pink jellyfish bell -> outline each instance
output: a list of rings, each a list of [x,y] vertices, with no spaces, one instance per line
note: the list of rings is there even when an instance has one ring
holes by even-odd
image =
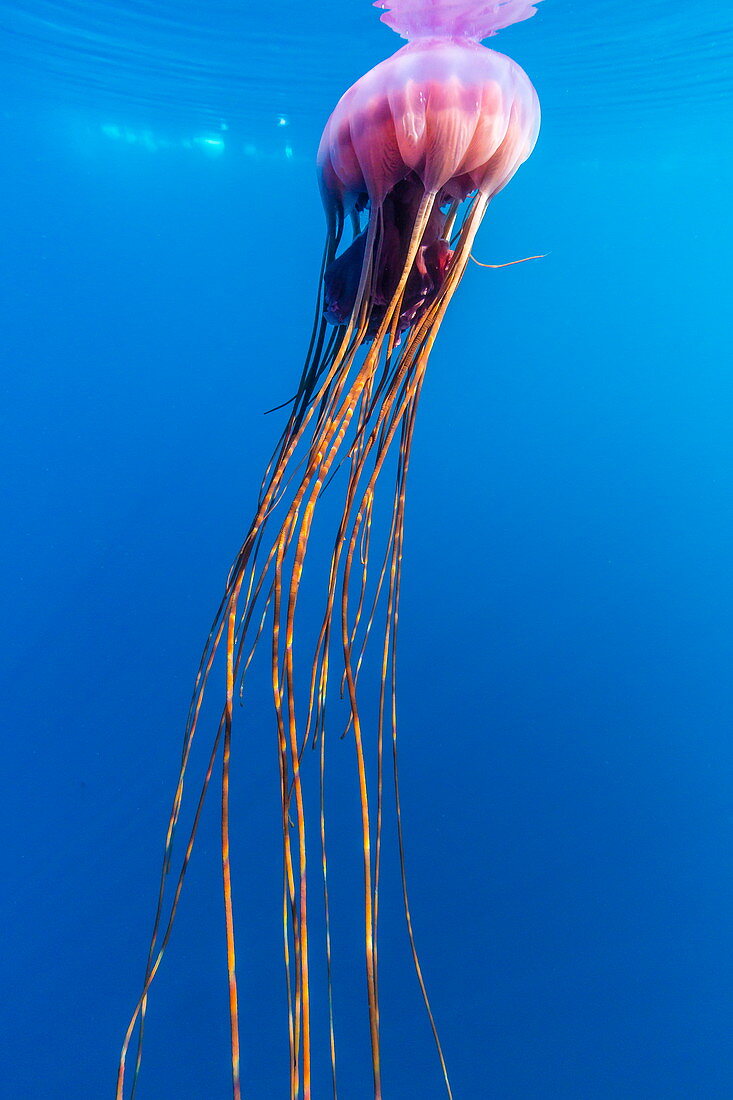
[[[318,154],[322,193],[330,228],[331,260],[325,271],[325,316],[333,325],[349,322],[356,307],[369,316],[365,330],[372,335],[388,311],[394,331],[403,331],[420,319],[445,288],[449,298],[467,264],[471,244],[490,199],[504,187],[535,146],[541,114],[537,96],[525,72],[509,58],[481,45],[479,40],[512,23],[529,18],[537,9],[526,0],[487,3],[476,0],[379,0],[375,6],[387,9],[381,19],[410,41],[393,56],[373,68],[344,94],[325,127]],[[356,232],[353,243],[334,261],[346,217],[350,215]],[[367,229],[360,231],[360,213],[368,208]],[[470,200],[457,227],[457,222],[463,202]]]
[[[430,352],[449,303],[466,269],[477,230],[490,201],[531,153],[539,130],[539,102],[528,77],[512,60],[481,45],[480,40],[536,12],[529,0],[379,0],[383,20],[409,42],[345,92],[327,123],[317,156],[328,230],[311,341],[291,411],[261,484],[255,513],[230,571],[196,677],[165,845],[159,893],[142,990],[124,1040],[118,1071],[117,1099],[125,1098],[128,1052],[137,1027],[131,1092],[137,1085],[149,992],[170,936],[206,793],[216,762],[221,759],[221,854],[228,970],[233,1098],[241,1098],[240,1045],[229,824],[229,774],[234,753],[234,700],[243,698],[244,678],[260,642],[265,641],[271,679],[281,814],[283,953],[287,992],[288,1079],[290,1100],[311,1100],[314,1059],[331,1072],[335,1096],[339,974],[351,972],[331,951],[327,847],[329,807],[327,772],[343,759],[343,745],[353,744],[361,849],[358,867],[341,867],[361,908],[374,1100],[382,1098],[378,987],[378,923],[386,745],[393,763],[396,833],[410,950],[434,1036],[447,1095],[453,1095],[415,944],[406,885],[397,760],[395,653],[404,533],[405,491],[417,406]],[[192,826],[175,872],[174,843],[204,698],[223,653],[220,720],[200,784]],[[384,465],[395,470],[390,521],[380,529],[374,502]],[[311,1010],[314,997],[328,1006],[329,1035],[325,1044],[312,1043]],[[304,586],[322,597],[322,618],[298,614],[298,597]],[[313,950],[324,952],[328,991],[312,985]],[[336,528],[312,541],[313,520],[322,513]],[[381,636],[375,661],[363,660],[376,623]],[[309,920],[314,902],[324,908],[318,936]],[[317,509],[328,486],[343,504]],[[362,684],[374,672],[369,691]]]

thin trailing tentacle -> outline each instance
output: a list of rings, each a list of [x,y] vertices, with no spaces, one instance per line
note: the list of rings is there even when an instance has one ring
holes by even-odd
[[[325,801],[325,750],[326,742],[324,725],[320,737],[319,784],[319,806],[323,892],[327,978],[328,1013],[329,1019],[329,1051],[331,1067],[333,1098],[337,1100],[336,1047],[334,1017],[332,957],[331,942],[330,907],[329,899]]]
[[[229,787],[234,687],[235,642],[239,588],[235,588],[230,601],[227,620],[226,675],[226,696],[222,770],[221,823],[221,849],[225,915],[230,1016],[233,1100],[241,1100],[238,1001],[230,856],[229,815]]]

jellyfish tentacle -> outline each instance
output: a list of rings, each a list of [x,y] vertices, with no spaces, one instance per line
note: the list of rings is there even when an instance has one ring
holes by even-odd
[[[391,566],[390,589],[390,608],[385,636],[385,651],[388,655],[391,668],[391,710],[390,714],[396,818],[397,826],[400,873],[406,924],[413,963],[438,1055],[449,1100],[453,1097],[447,1066],[420,961],[416,944],[408,893],[404,839],[398,771],[397,744],[396,679],[396,655],[402,561],[404,538],[404,490],[409,462],[409,440],[403,456],[403,477],[397,533]],[[414,404],[416,409],[417,395]]]
[[[296,807],[296,816],[299,881],[299,971],[300,975],[303,1055],[303,1080],[304,1100],[310,1100],[311,1082],[310,1055],[310,1019],[307,902],[307,857],[305,812],[298,754],[298,747],[294,708],[295,704],[292,674],[292,610],[288,607],[286,625],[285,691],[287,696],[287,723]],[[280,593],[282,589],[282,572],[284,556],[284,546],[280,545],[276,562],[276,617],[280,609]],[[279,687],[278,707],[282,708],[282,687]],[[279,642],[279,624],[276,633]],[[293,521],[297,523],[297,510]],[[278,675],[277,686],[281,683]]]
[[[375,920],[375,956],[378,964],[378,947],[377,936],[379,905],[379,892],[381,861],[381,844],[383,808],[384,722],[388,668],[390,649],[389,640],[393,594],[390,590],[388,597],[382,658],[378,712],[377,755],[378,778],[377,795],[378,801],[377,812],[374,898]],[[404,481],[406,474],[406,463],[405,458],[411,445],[414,422],[414,415],[419,397],[418,392],[408,406],[401,431],[402,438],[400,444],[394,498],[394,512],[395,522],[392,528],[388,550],[390,559],[394,556],[395,539],[399,536],[401,517],[404,513]]]
[[[169,873],[175,834],[183,798],[185,779],[194,734],[204,693],[199,694],[199,685],[205,682],[213,663],[222,628],[218,623],[225,604],[223,598],[208,637],[197,675],[182,749],[182,756],[171,810],[167,827],[155,914],[149,946],[142,994],[123,1044],[118,1072],[117,1096],[121,1098],[123,1094],[126,1054],[138,1014],[140,1019],[135,1064],[131,1087],[131,1100],[135,1097],[141,1065],[147,1004],[147,991],[152,980],[152,969],[163,912],[167,879]]]
[[[281,786],[284,858],[288,881],[288,890],[292,927],[294,952],[295,986],[293,993],[294,1013],[294,1026],[291,1056],[291,1095],[293,1099],[299,1095],[299,1077],[302,1013],[303,980],[302,959],[302,899],[297,896],[289,827],[289,808],[290,802],[288,749],[282,707],[282,690],[279,663],[279,639],[282,589],[276,573],[273,589],[273,617],[271,663],[273,697],[275,705]],[[276,543],[278,559],[281,551],[282,532]]]
[[[319,807],[322,871],[326,955],[329,1032],[329,1049],[331,1068],[333,1099],[337,1100],[336,1046],[335,1037],[332,964],[330,910],[328,879],[325,804],[325,728],[321,731],[320,744],[319,775]]]
[[[394,305],[387,349],[387,357],[391,356],[397,339],[399,324],[406,285],[426,229],[437,198],[437,191],[426,191],[421,200],[415,220],[415,224],[399,283],[394,293]]]
[[[223,747],[221,807],[221,855],[224,898],[230,1021],[232,1077],[233,1100],[241,1100],[238,1001],[230,856],[229,821],[229,787],[234,685],[235,640],[237,616],[237,604],[242,582],[239,587],[235,588],[229,604],[227,627],[225,725]]]
[[[471,253],[470,260],[480,267],[483,268],[496,270],[539,259],[545,258],[550,254],[542,254],[530,256],[500,264],[492,264],[480,262]]]
[[[116,1090],[116,1100],[123,1100],[124,1092],[124,1079],[127,1053],[134,1031],[135,1026],[140,1015],[150,987],[160,966],[171,936],[174,920],[179,903],[185,877],[189,864],[206,796],[215,765],[224,725],[222,718],[215,737],[200,792],[193,820],[178,876],[169,915],[159,947],[145,981],[141,995],[135,1007],[124,1038],[121,1055],[118,1066],[118,1074]]]

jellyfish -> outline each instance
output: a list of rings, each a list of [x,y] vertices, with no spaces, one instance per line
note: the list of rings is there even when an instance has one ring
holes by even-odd
[[[530,0],[378,0],[382,20],[408,41],[393,56],[375,66],[342,96],[326,124],[316,159],[326,221],[326,237],[309,348],[287,419],[262,480],[252,521],[232,565],[195,679],[165,842],[158,898],[141,994],[127,1029],[118,1070],[117,1099],[137,1084],[150,988],[168,944],[205,799],[215,769],[220,769],[221,854],[231,1032],[231,1069],[234,1100],[242,1095],[229,816],[235,702],[243,700],[244,680],[256,652],[265,650],[274,710],[273,728],[280,796],[283,956],[287,994],[288,1073],[291,1100],[312,1095],[311,962],[315,950],[325,951],[330,1040],[328,1053],[336,1096],[336,1059],[329,900],[327,759],[340,742],[352,742],[361,831],[360,885],[366,1009],[375,1100],[383,1096],[380,1042],[378,947],[379,894],[386,768],[390,761],[403,902],[411,955],[436,1046],[436,1069],[452,1097],[448,1071],[416,946],[407,888],[397,754],[396,651],[403,553],[406,487],[418,403],[430,354],[447,308],[466,270],[479,227],[490,203],[530,154],[538,136],[540,109],[534,87],[515,61],[481,44],[499,30],[536,13]],[[221,707],[204,776],[199,777],[190,830],[180,848],[174,844],[205,694],[221,682]],[[313,531],[321,512],[332,525],[325,555],[314,548]],[[314,904],[322,907],[323,942],[314,945],[310,917]],[[345,717],[332,719],[332,696],[344,699]],[[309,614],[299,614],[299,596],[308,586]],[[379,489],[391,470],[391,489],[382,505]],[[310,606],[317,593],[321,603],[314,628]],[[325,558],[320,575],[308,568],[311,559]]]

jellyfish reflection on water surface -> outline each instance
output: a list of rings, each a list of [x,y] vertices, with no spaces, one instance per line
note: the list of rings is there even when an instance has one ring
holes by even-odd
[[[533,150],[539,127],[539,102],[528,77],[510,58],[485,48],[479,41],[536,12],[527,0],[380,0],[384,20],[409,42],[368,73],[343,95],[326,125],[317,157],[328,230],[311,342],[289,418],[262,481],[256,513],[233,565],[202,657],[186,726],[180,771],[167,832],[159,896],[143,989],[126,1035],[118,1073],[117,1100],[125,1096],[127,1061],[135,1092],[149,989],[167,947],[207,788],[221,752],[221,845],[229,982],[233,1095],[240,1098],[239,1037],[229,845],[229,776],[234,702],[257,645],[268,646],[277,735],[283,854],[283,941],[286,972],[290,1097],[311,1098],[311,1004],[309,912],[313,890],[306,863],[317,839],[318,904],[324,906],[332,1076],[337,1091],[326,850],[326,701],[334,682],[348,702],[347,730],[355,749],[361,823],[365,968],[374,1097],[382,1097],[379,1031],[377,939],[385,741],[393,763],[397,836],[409,941],[448,1096],[450,1085],[415,946],[405,881],[396,748],[395,656],[404,526],[405,490],[416,411],[429,355],[448,305],[467,267],[475,236],[490,201]],[[225,690],[219,724],[170,901],[166,890],[190,753],[212,667],[220,649],[225,655]],[[309,648],[295,632],[296,609],[317,503],[336,477],[346,484],[325,578],[323,615]],[[374,492],[389,455],[396,469],[389,528],[377,547]],[[358,689],[368,638],[379,622],[378,681],[372,692],[369,721]],[[305,782],[319,783],[320,818],[306,830]],[[307,745],[317,749],[317,765],[304,754]]]

